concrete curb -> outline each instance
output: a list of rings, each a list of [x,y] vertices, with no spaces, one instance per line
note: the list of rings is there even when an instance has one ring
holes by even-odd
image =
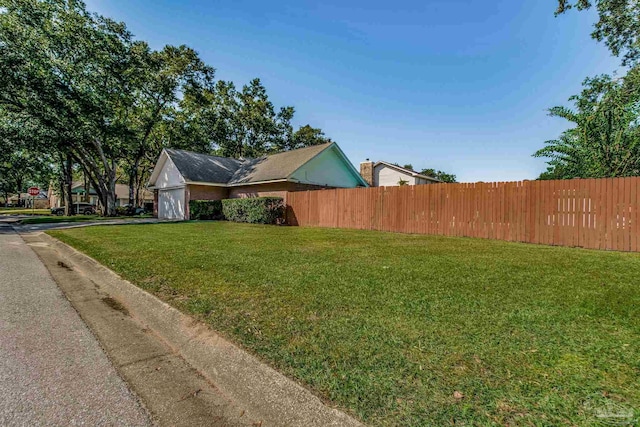
[[[184,314],[120,277],[97,261],[52,237],[43,233],[40,237],[73,264],[75,268],[92,281],[100,284],[101,289],[123,304],[138,320],[160,337],[195,369],[231,399],[242,404],[252,417],[264,420],[263,426],[364,426],[360,422],[340,411],[329,407],[308,390],[260,361],[214,332],[206,325]]]

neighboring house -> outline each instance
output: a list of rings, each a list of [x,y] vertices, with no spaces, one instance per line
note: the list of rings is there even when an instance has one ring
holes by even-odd
[[[149,188],[153,189],[156,196],[154,213],[161,219],[189,219],[189,200],[217,200],[231,198],[270,196],[286,197],[286,192],[326,188],[339,188],[366,187],[367,184],[336,143],[323,144],[280,153],[256,159],[237,159],[213,156],[183,150],[165,149],[160,155],[149,181]]]
[[[360,164],[360,174],[367,182],[371,187],[388,186],[413,185],[434,184],[443,182],[435,178],[420,174],[416,172],[385,161],[372,162],[368,160]]]
[[[86,196],[84,184],[82,181],[72,182],[73,203],[86,202],[97,206],[99,203],[99,199],[96,191],[91,186],[89,189],[89,194]],[[129,204],[129,186],[124,184],[116,184],[116,206],[123,206]],[[139,199],[141,205],[153,202],[153,193],[146,189],[141,189]],[[52,208],[61,206],[61,200],[59,196],[58,191],[54,191],[52,187],[49,188],[49,200],[50,198]]]
[[[20,202],[20,205],[26,208],[44,209],[48,209],[50,206],[50,201],[44,191],[41,191],[39,195],[35,197],[35,198],[27,193],[21,193],[19,199],[17,194],[12,196],[8,198],[8,203],[16,207]]]

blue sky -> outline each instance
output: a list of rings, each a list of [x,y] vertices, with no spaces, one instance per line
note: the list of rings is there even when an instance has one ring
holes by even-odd
[[[202,0],[86,0],[89,9],[125,22],[134,34],[159,49],[165,44],[186,44],[197,50],[205,61],[216,68],[218,78],[233,81],[239,86],[258,76],[263,81],[275,106],[292,105],[296,108],[296,123],[320,127],[338,143],[356,166],[366,158],[440,169],[456,174],[462,182],[533,179],[545,169],[544,161],[530,155],[568,127],[563,120],[546,116],[548,107],[567,103],[567,98],[579,91],[583,78],[619,69],[617,58],[611,58],[606,48],[589,37],[596,13],[573,13],[554,18],[555,0],[497,1],[448,0],[344,1],[328,0],[321,2],[283,0],[276,2],[249,0],[206,1]]]

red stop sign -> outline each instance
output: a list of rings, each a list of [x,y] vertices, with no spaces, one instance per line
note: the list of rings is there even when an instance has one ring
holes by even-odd
[[[28,190],[28,194],[31,196],[36,196],[40,194],[40,189],[37,187],[30,187]]]

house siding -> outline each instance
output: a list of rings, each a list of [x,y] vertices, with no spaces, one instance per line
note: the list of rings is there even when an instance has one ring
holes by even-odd
[[[390,168],[384,165],[380,165],[374,169],[374,180],[375,186],[398,186],[400,180],[408,181],[407,182],[408,185],[416,185],[415,179],[412,175]]]
[[[414,185],[435,184],[436,182],[419,177],[414,176],[411,174],[395,169],[383,164],[381,164],[374,168],[373,178],[374,184],[373,186],[399,186],[399,180],[407,181],[406,185]]]
[[[338,148],[334,146],[324,151],[298,169],[291,177],[294,180],[306,184],[325,186],[350,188],[362,185],[358,174],[352,171],[352,165],[346,163],[345,159],[341,155]]]
[[[229,193],[229,189],[225,187],[216,186],[196,185],[188,185],[189,196],[189,200],[219,200],[227,198]]]
[[[281,197],[285,199],[288,191],[301,191],[321,189],[330,187],[315,185],[297,183],[287,182],[277,183],[259,184],[236,187],[231,187],[229,190],[229,198],[265,197]]]

